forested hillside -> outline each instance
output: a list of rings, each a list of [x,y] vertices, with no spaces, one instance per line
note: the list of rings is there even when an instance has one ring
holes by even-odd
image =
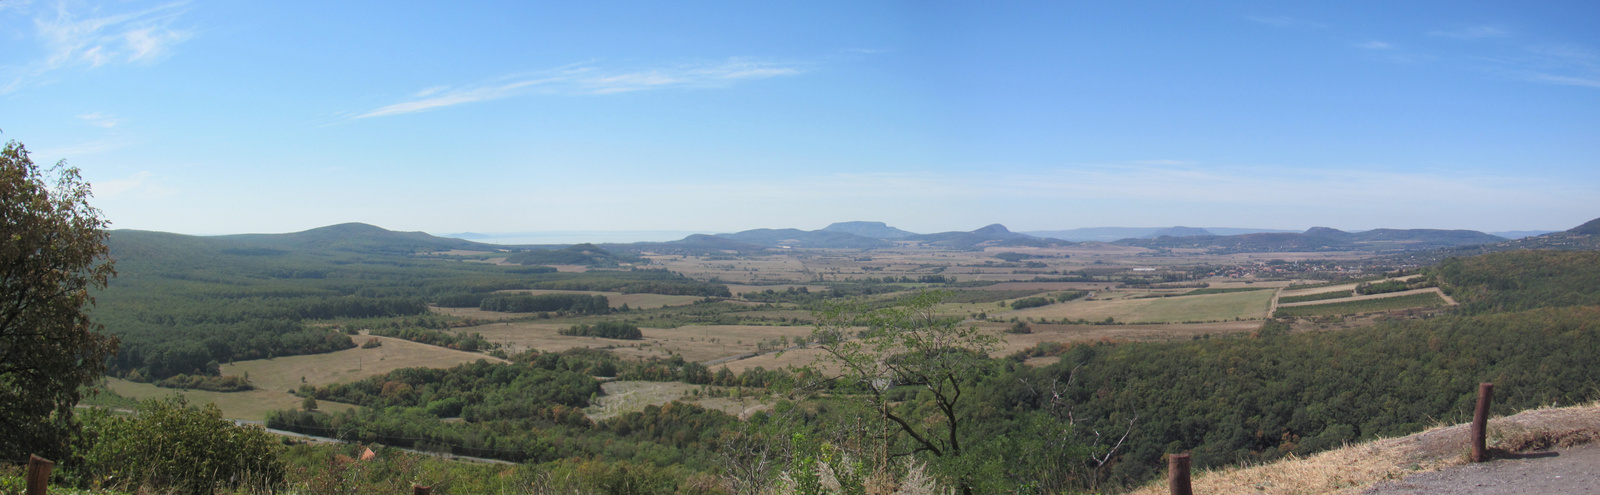
[[[390,234],[345,239],[328,245],[306,240],[300,233],[264,241],[251,236],[201,237],[141,231],[114,231],[108,241],[119,275],[98,295],[93,317],[121,339],[121,351],[111,360],[111,374],[145,380],[180,375],[215,375],[220,364],[233,361],[327,352],[354,347],[352,340],[332,325],[341,321],[402,317],[434,329],[449,322],[427,317],[428,305],[469,300],[475,308],[494,291],[518,289],[560,289],[696,295],[727,295],[726,286],[696,281],[662,270],[634,270],[563,273],[472,263],[414,258],[393,253],[412,248],[416,239],[409,235],[389,244]],[[597,306],[585,295],[580,309],[569,304],[558,309],[594,313],[610,312],[602,299]],[[495,310],[512,311],[523,308],[495,305]],[[494,301],[518,301],[517,296],[502,296]]]

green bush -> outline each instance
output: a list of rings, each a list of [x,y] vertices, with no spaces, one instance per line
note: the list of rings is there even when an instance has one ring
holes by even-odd
[[[80,475],[88,484],[130,490],[146,487],[165,492],[208,494],[219,488],[270,487],[281,483],[285,469],[278,458],[279,444],[275,436],[258,427],[241,426],[221,417],[221,411],[212,403],[202,409],[190,406],[180,395],[161,400],[143,401],[134,416],[111,415],[103,410],[93,410],[83,415],[86,442],[81,451],[84,459]]]
[[[1013,301],[1010,305],[1012,309],[1021,309],[1044,306],[1052,304],[1052,300],[1044,297],[1029,297]]]

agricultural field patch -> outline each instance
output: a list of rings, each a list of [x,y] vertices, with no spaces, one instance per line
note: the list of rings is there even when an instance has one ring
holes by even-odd
[[[1109,282],[1004,282],[983,287],[987,290],[1045,290],[1052,291],[1075,290],[1095,290],[1107,288],[1116,284]]]
[[[121,396],[137,400],[165,398],[175,394],[184,396],[190,404],[197,405],[212,403],[218,406],[224,417],[252,421],[263,421],[268,411],[300,408],[303,399],[288,393],[284,390],[261,389],[239,392],[184,391],[158,387],[152,384],[134,382],[107,377],[106,387]],[[337,413],[357,406],[329,401],[318,401],[319,410]]]
[[[1332,316],[1407,309],[1439,307],[1448,304],[1436,290],[1423,289],[1406,293],[1396,293],[1379,295],[1388,297],[1375,297],[1359,299],[1353,298],[1348,301],[1329,303],[1288,306],[1280,306],[1274,316],[1282,317]]]
[[[580,336],[564,336],[556,333],[572,324],[517,322],[505,322],[474,327],[470,330],[480,333],[491,342],[502,343],[513,353],[528,349],[550,352],[558,352],[577,347],[604,349],[624,358],[642,359],[680,355],[687,360],[701,362],[777,348],[786,340],[809,336],[812,328],[808,326],[716,325],[691,325],[668,329],[641,327],[644,338],[640,340],[619,340]]]
[[[1284,305],[1296,303],[1346,298],[1352,297],[1353,291],[1332,291],[1326,292],[1292,296],[1285,296],[1279,297],[1278,302],[1280,305]]]
[[[1359,282],[1348,283],[1335,285],[1321,284],[1294,288],[1284,290],[1280,296],[1284,296],[1288,297],[1335,291],[1353,292],[1359,284]],[[1387,278],[1371,280],[1374,283],[1396,280],[1408,281],[1412,279],[1420,277],[1420,275],[1411,275],[1409,276]]]
[[[360,344],[370,339],[378,339],[380,346],[368,349],[359,347],[323,354],[288,356],[271,359],[244,361],[222,365],[221,370],[222,375],[246,376],[257,388],[281,393],[304,384],[316,386],[351,382],[402,368],[415,367],[445,368],[482,359],[492,362],[504,361],[485,354],[460,351],[393,338],[361,335],[351,337]]]
[[[1182,293],[1182,295],[1201,295],[1251,291],[1272,289],[1272,287],[1260,286],[1255,286],[1251,287],[1244,287],[1224,288],[1212,287],[1196,289]]]
[[[1228,321],[1223,322],[1191,324],[1107,325],[1091,325],[1029,324],[1034,332],[1027,334],[1011,334],[1004,331],[1011,324],[979,323],[980,327],[1002,338],[1001,345],[990,355],[1000,358],[1045,342],[1091,342],[1103,340],[1120,341],[1146,341],[1185,340],[1208,335],[1221,335],[1252,332],[1260,328],[1261,321]],[[710,366],[714,370],[725,367],[736,373],[759,367],[770,370],[811,364],[824,356],[824,351],[814,348],[803,348],[776,354],[765,354]],[[1053,358],[1043,358],[1054,362]]]
[[[1274,291],[1252,291],[1207,295],[1151,298],[1130,298],[1131,293],[1118,292],[1113,298],[1104,298],[1097,294],[1094,300],[1081,300],[1003,313],[999,316],[1056,320],[1075,320],[1100,321],[1110,318],[1117,322],[1150,323],[1206,322],[1241,319],[1257,319],[1265,317]]]
[[[1260,321],[1228,321],[1224,322],[1191,324],[1123,325],[1087,325],[1029,324],[1033,332],[1028,334],[1012,334],[1003,332],[1003,326],[993,325],[993,329],[1004,339],[1001,348],[990,355],[997,357],[1004,357],[1044,342],[1072,343],[1077,342],[1091,342],[1103,340],[1120,341],[1146,341],[1185,340],[1206,335],[1221,335],[1252,332],[1262,327]]]

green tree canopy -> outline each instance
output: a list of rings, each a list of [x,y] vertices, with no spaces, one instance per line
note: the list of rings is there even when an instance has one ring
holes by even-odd
[[[103,373],[107,356],[115,351],[117,340],[99,332],[84,310],[94,302],[89,289],[102,287],[114,273],[105,243],[107,222],[88,203],[90,189],[77,170],[60,162],[45,172],[35,166],[23,145],[12,140],[0,150],[0,451],[9,456],[36,454],[59,459],[65,453],[75,427],[72,412],[80,397],[79,386],[90,384]]]

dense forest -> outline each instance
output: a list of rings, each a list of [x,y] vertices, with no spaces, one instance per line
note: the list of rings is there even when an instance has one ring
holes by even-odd
[[[636,258],[616,254],[591,244],[584,243],[558,249],[539,249],[524,251],[512,254],[506,258],[506,262],[524,265],[579,265],[609,267],[615,267],[623,263],[636,262]]]
[[[347,335],[325,322],[369,319],[429,317],[429,305],[470,300],[473,308],[494,300],[498,311],[519,310],[527,295],[496,295],[501,290],[560,289],[710,296],[728,295],[727,286],[693,280],[665,270],[639,269],[562,273],[485,264],[404,257],[365,243],[335,242],[339,249],[287,249],[306,243],[322,243],[321,237],[299,240],[276,237],[231,236],[216,238],[138,231],[112,231],[108,244],[120,275],[96,295],[93,317],[122,340],[120,351],[110,362],[110,374],[141,380],[159,380],[181,374],[193,376],[215,375],[220,365],[233,361],[330,352],[356,346]],[[539,304],[564,297],[567,305],[535,311],[609,312],[604,296],[532,296]]]

